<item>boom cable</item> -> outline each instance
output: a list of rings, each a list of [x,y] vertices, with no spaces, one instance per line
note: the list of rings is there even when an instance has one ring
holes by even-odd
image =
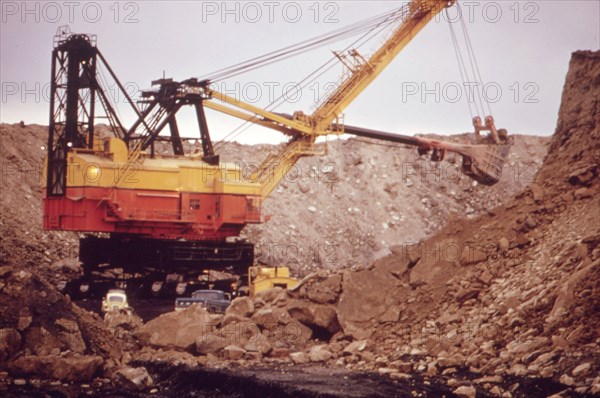
[[[459,69],[465,90],[468,90],[468,83],[474,83],[473,99],[469,98],[469,95],[466,96],[468,108],[472,118],[479,115],[484,117],[487,107],[488,115],[492,114],[489,101],[483,92],[483,81],[467,28],[463,17],[462,16],[462,11],[459,4],[457,3],[462,34],[465,42],[465,48],[468,59],[468,65],[462,51],[454,27],[447,9],[445,10],[450,30],[456,57]],[[473,111],[473,106],[475,109],[475,114]]]
[[[375,27],[380,26],[382,22],[388,21],[394,18],[398,13],[402,12],[403,8],[398,8],[367,19],[316,37],[291,45],[285,47],[239,63],[229,67],[218,70],[200,78],[200,80],[208,80],[214,82],[239,75],[258,68],[307,52],[334,42],[342,40],[356,35],[365,31],[370,31]]]
[[[466,44],[472,64],[474,64],[473,73],[478,79],[478,81],[481,85],[481,91],[482,93],[484,88],[483,86],[484,82],[481,76],[481,74],[472,44],[467,28],[465,23],[464,18],[461,18],[461,24],[465,39]],[[487,106],[488,110],[488,115],[492,114],[490,103],[486,96],[483,95],[485,101],[482,102],[482,108],[484,102]]]
[[[309,51],[334,41],[338,41],[365,32],[360,37],[348,45],[342,52],[346,52],[352,48],[358,48],[371,40],[393,24],[399,21],[398,14],[403,13],[405,8],[401,7],[327,34],[293,45],[235,65],[230,68],[223,69],[213,73],[211,77],[205,78],[211,81],[217,81],[244,73]],[[337,57],[332,57],[318,68],[269,104],[264,110],[271,111],[283,104],[293,90],[302,90],[337,65]],[[255,115],[251,120],[246,120],[214,145],[216,150],[226,142],[231,141],[249,128],[251,124],[261,117]]]
[[[448,17],[450,31],[456,58],[460,73],[462,82],[465,89],[467,88],[467,82],[469,79],[468,74],[462,55],[461,50],[458,44],[458,40],[455,33],[454,28],[449,18],[448,10],[446,10],[446,14]],[[467,95],[467,103],[469,110],[471,118],[474,118],[475,114],[480,114],[479,113],[476,102],[473,100],[473,104],[475,107],[475,113],[473,111],[473,107],[470,100]]]

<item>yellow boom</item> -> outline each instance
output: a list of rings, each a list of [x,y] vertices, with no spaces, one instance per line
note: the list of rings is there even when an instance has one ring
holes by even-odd
[[[335,54],[348,69],[337,89],[328,96],[310,116],[298,111],[291,118],[267,111],[206,87],[203,92],[209,99],[203,104],[207,107],[234,117],[276,130],[292,137],[289,143],[277,157],[266,159],[253,176],[253,180],[261,184],[261,197],[267,197],[285,174],[301,157],[318,153],[314,145],[316,138],[321,135],[340,134],[344,133],[344,127],[339,117],[344,110],[392,61],[409,42],[438,14],[444,9],[453,5],[456,0],[414,0],[405,4],[397,14],[400,24],[386,41],[367,60],[352,48],[347,55]],[[352,58],[349,63],[348,56]]]

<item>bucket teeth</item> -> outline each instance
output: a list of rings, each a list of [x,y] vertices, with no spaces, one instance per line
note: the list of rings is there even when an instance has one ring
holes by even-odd
[[[494,185],[499,181],[502,175],[502,171],[510,150],[510,145],[486,145],[470,151],[470,156],[463,155],[463,172],[478,182],[485,185]]]

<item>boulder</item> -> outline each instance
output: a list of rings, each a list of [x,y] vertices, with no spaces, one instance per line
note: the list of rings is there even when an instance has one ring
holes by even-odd
[[[254,314],[252,319],[236,323],[233,322],[221,327],[215,333],[226,338],[231,344],[235,344],[243,347],[249,342],[256,342],[260,339],[267,339],[268,343],[274,348],[283,348],[302,347],[312,336],[312,330],[292,317],[284,308],[275,307],[261,309]]]
[[[218,335],[226,339],[230,344],[234,344],[242,346],[250,341],[254,341],[262,337],[261,331],[258,325],[251,321],[244,321],[246,322],[232,323],[217,330]]]
[[[329,360],[333,355],[326,345],[316,345],[311,348],[308,354],[308,356],[311,362],[323,362]]]
[[[64,345],[55,335],[50,333],[45,327],[29,327],[23,334],[23,346],[28,349],[34,354],[39,356],[56,355],[60,353]]]
[[[309,300],[319,304],[331,304],[336,302],[339,296],[341,289],[341,275],[337,274],[327,278],[319,283],[312,284],[306,289],[306,293]]]
[[[314,316],[311,310],[311,303],[301,300],[294,300],[287,305],[287,311],[292,318],[304,324],[312,324]]]
[[[509,242],[507,238],[505,237],[501,237],[503,238],[500,238],[497,245],[500,252],[506,252],[509,248]]]
[[[66,348],[74,352],[78,353],[83,354],[86,348],[86,345],[81,334],[78,323],[75,321],[62,318],[57,320],[53,323],[56,325],[59,331],[57,335],[58,339],[64,344]]]
[[[278,347],[273,349],[269,356],[272,358],[285,358],[289,356],[291,352],[289,348]]]
[[[570,376],[566,374],[562,374],[559,379],[560,383],[561,383],[567,386],[572,386],[575,384],[575,380]]]
[[[19,311],[19,315],[17,323],[17,328],[19,331],[23,331],[29,327],[31,325],[32,321],[32,316],[30,311],[28,307],[24,307]]]
[[[304,364],[310,362],[310,358],[309,357],[306,353],[302,352],[296,352],[289,354],[291,360],[296,364]]]
[[[19,351],[21,343],[21,336],[17,330],[13,328],[4,328],[0,330],[0,362],[4,363],[16,353]]]
[[[389,249],[395,255],[400,257],[404,260],[407,260],[409,268],[413,267],[420,261],[422,254],[422,249],[421,244],[404,244],[391,246]]]
[[[201,336],[196,340],[195,345],[195,352],[200,355],[215,354],[219,352],[229,344],[226,338],[212,333],[208,333]]]
[[[224,348],[225,357],[228,359],[233,360],[241,359],[247,351],[235,345],[229,345]]]
[[[144,367],[139,367],[135,368],[129,367],[123,367],[114,372],[111,378],[112,381],[115,386],[126,390],[139,391],[145,390],[153,385],[153,380]]]
[[[479,289],[475,288],[467,287],[461,287],[456,293],[456,297],[458,301],[462,303],[470,299],[477,298],[480,292]]]
[[[224,315],[220,322],[220,326],[222,327],[226,326],[230,324],[234,324],[242,322],[246,322],[249,321],[249,318],[244,317],[234,314],[228,314]]]
[[[480,256],[476,253],[478,249],[475,245],[463,244],[458,239],[452,238],[446,238],[434,241],[428,241],[419,245],[421,256],[417,264],[410,268],[409,279],[409,283],[412,288],[416,288],[425,285],[429,288],[434,289],[444,287],[449,278],[454,275],[465,272],[458,268],[461,263],[465,266],[468,261],[478,261]]]
[[[268,355],[272,351],[272,347],[268,340],[262,336],[260,338],[251,340],[246,343],[243,347],[247,352],[256,352],[262,355]]]
[[[462,354],[458,353],[453,355],[449,355],[445,352],[441,352],[438,356],[437,360],[437,364],[442,367],[452,367],[463,366],[466,360]]]
[[[470,386],[460,386],[453,391],[454,394],[460,397],[476,398],[476,390],[474,387]]]
[[[580,200],[593,197],[593,192],[589,188],[583,187],[574,191],[573,195],[576,200]]]
[[[296,300],[288,305],[287,310],[291,317],[310,327],[319,327],[324,329],[333,334],[341,330],[337,317],[336,308],[330,305],[317,304],[300,300]]]
[[[260,299],[267,303],[269,303],[273,301],[284,289],[280,287],[273,287],[275,288],[265,290],[258,292],[255,296],[255,300]]]
[[[103,359],[98,356],[79,356],[75,357],[41,356],[26,355],[18,358],[9,364],[9,370],[12,375],[16,376],[37,377],[43,379],[53,379],[68,382],[82,382],[89,381],[100,372],[103,366]]]
[[[530,229],[532,229],[536,228],[538,224],[537,223],[534,218],[529,215],[526,219],[525,222],[525,226]]]
[[[435,376],[438,372],[438,370],[435,364],[434,363],[430,363],[427,365],[426,374],[431,377]]]
[[[539,185],[535,183],[531,183],[528,188],[534,201],[538,203],[542,202],[544,198],[544,193],[543,188]]]
[[[573,369],[572,374],[575,377],[579,377],[580,375],[584,375],[588,373],[591,367],[591,363],[590,362],[586,362],[579,365]]]
[[[275,328],[278,324],[272,309],[268,308],[264,308],[257,311],[252,315],[251,320],[262,329],[271,329]]]
[[[313,316],[313,325],[326,329],[330,333],[334,334],[341,330],[337,317],[336,309],[330,305],[315,305],[311,307],[311,311]]]
[[[493,275],[486,269],[480,274],[478,278],[479,280],[480,281],[486,285],[489,285],[493,278]]]
[[[354,341],[347,345],[343,350],[343,354],[346,355],[351,355],[356,354],[363,351],[367,349],[371,344],[370,340],[360,340]]]
[[[281,324],[276,328],[272,330],[264,331],[264,334],[273,347],[278,347],[299,348],[304,346],[312,337],[312,330],[300,322],[290,318],[286,324]]]
[[[337,318],[343,332],[358,340],[369,338],[372,333],[374,327],[378,326],[381,318],[387,318],[391,309],[397,309],[401,304],[401,299],[407,296],[410,289],[403,278],[408,269],[408,260],[400,261],[392,255],[377,261],[371,269],[356,271],[345,271],[343,275],[342,291],[337,308]],[[413,271],[424,262],[420,261]]]
[[[596,260],[594,263],[590,264],[570,275],[565,283],[561,285],[552,309],[545,321],[551,325],[556,324],[560,324],[575,302],[575,295],[574,293],[577,286],[579,286],[580,282],[593,276],[600,266],[600,260]]]
[[[267,338],[269,331],[265,330],[266,335],[263,335],[258,325],[246,318],[241,318],[247,320],[239,322],[230,323],[213,331],[199,335],[195,343],[195,352],[200,355],[208,355],[221,353],[225,347],[232,345],[243,347],[246,351],[253,352],[259,352],[264,355],[270,352],[272,348],[271,343]]]
[[[510,343],[507,347],[509,352],[512,354],[520,354],[531,353],[543,347],[550,346],[550,340],[546,337],[540,336],[524,342],[519,342],[515,341]]]
[[[198,337],[212,332],[214,325],[208,312],[200,306],[193,305],[180,312],[172,312],[164,314],[148,322],[141,328],[137,334],[140,341],[144,344],[164,348],[177,348],[187,350],[192,349],[195,345]]]
[[[461,264],[464,266],[474,265],[484,261],[487,259],[487,255],[479,248],[469,244],[466,244],[463,248],[461,255]]]
[[[228,315],[233,314],[242,317],[249,317],[253,314],[254,310],[254,305],[250,297],[244,296],[246,297],[239,297],[234,299],[226,310],[225,314]]]
[[[157,363],[167,363],[174,366],[184,365],[185,366],[192,367],[205,364],[207,361],[208,356],[197,356],[187,352],[181,351],[147,348],[147,347],[137,352],[134,359],[140,363],[148,362]],[[112,371],[118,370],[118,367]],[[209,354],[213,357],[215,355]]]
[[[598,165],[591,165],[577,170],[571,173],[567,178],[569,183],[573,185],[586,185],[590,184],[598,173]]]

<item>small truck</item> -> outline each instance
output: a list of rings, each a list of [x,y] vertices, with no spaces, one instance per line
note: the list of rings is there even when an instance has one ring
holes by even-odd
[[[112,311],[124,309],[126,310],[129,309],[129,305],[125,291],[121,289],[110,289],[107,293],[105,297],[102,302],[102,312],[106,313]]]
[[[180,311],[187,308],[192,305],[200,305],[210,313],[224,313],[226,309],[231,303],[231,295],[220,290],[198,290],[193,292],[191,298],[177,298],[175,301],[175,311]]]

